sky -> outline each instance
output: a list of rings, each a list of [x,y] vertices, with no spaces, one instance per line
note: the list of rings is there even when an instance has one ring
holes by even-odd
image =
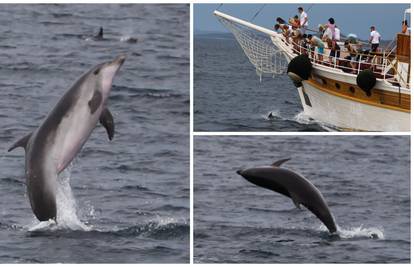
[[[341,34],[346,35],[350,33],[357,34],[360,39],[368,39],[370,31],[369,27],[373,25],[377,28],[383,39],[394,39],[396,33],[400,31],[405,9],[410,8],[409,4],[308,4],[266,4],[263,9],[252,22],[251,20],[256,13],[264,4],[224,4],[218,10],[222,12],[270,29],[273,29],[276,17],[280,16],[287,21],[289,17],[293,17],[297,12],[297,7],[301,5],[308,14],[310,28],[316,29],[318,24],[326,23],[331,16],[335,19],[337,25],[341,30]],[[218,32],[229,32],[215,17],[212,12],[219,7],[219,4],[194,4],[194,25],[195,33]]]

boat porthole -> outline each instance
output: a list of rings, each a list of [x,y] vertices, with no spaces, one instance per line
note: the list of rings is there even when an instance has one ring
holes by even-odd
[[[354,94],[355,92],[355,88],[351,86],[350,85],[349,90],[350,92]]]
[[[326,85],[327,83],[328,82],[324,79],[322,79],[323,84]]]
[[[340,89],[340,84],[339,83],[335,83],[335,87],[338,89]]]

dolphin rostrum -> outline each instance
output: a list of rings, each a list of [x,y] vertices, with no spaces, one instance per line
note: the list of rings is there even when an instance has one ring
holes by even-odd
[[[327,204],[319,190],[308,180],[299,174],[285,168],[280,167],[282,164],[291,159],[282,159],[272,164],[271,166],[257,167],[244,170],[238,170],[237,173],[253,184],[274,191],[291,198],[295,206],[299,208],[301,204],[318,217],[325,225],[328,229],[330,233],[335,233],[337,229],[334,218],[328,208]]]
[[[8,151],[22,146],[25,150],[25,170],[27,190],[32,209],[36,217],[41,221],[52,219],[56,220],[56,191],[58,174],[62,172],[75,157],[89,137],[98,121],[105,127],[110,141],[114,134],[114,124],[112,115],[106,106],[114,77],[124,62],[126,57],[122,55],[112,61],[97,65],[80,77],[64,95],[38,128],[13,144]]]

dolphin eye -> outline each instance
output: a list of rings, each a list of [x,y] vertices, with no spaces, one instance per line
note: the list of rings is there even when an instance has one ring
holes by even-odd
[[[100,68],[98,68],[94,71],[94,75],[95,75],[99,74],[100,70]]]

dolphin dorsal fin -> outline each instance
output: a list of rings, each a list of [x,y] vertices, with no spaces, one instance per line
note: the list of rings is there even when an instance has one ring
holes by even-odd
[[[290,160],[292,158],[285,158],[287,159],[282,159],[277,161],[272,164],[270,165],[274,167],[279,167],[285,162]]]
[[[32,134],[33,133],[30,133],[28,134],[22,138],[20,139],[11,146],[8,150],[9,153],[11,151],[18,147],[24,147],[22,148],[26,149],[27,144]]]

